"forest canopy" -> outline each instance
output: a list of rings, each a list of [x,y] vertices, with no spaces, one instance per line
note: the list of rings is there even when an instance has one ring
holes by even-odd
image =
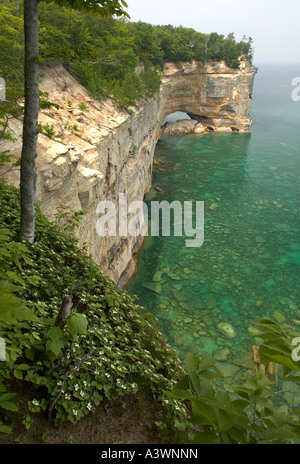
[[[243,56],[251,62],[252,58],[252,39],[245,37],[238,43],[232,33],[226,37],[217,33],[205,34],[189,28],[170,26],[155,26],[142,22],[133,23],[125,17],[117,19],[100,17],[47,2],[39,2],[39,20],[40,62],[53,63],[62,62],[74,72],[78,79],[92,94],[96,98],[112,97],[114,101],[122,106],[127,107],[142,97],[152,96],[158,89],[160,84],[160,71],[166,61],[182,62],[196,60],[202,62],[213,60],[225,60],[229,67],[235,68],[239,67],[239,57]],[[23,55],[23,21],[22,2],[18,0],[0,0],[0,74],[8,83],[8,99],[14,99],[22,93]],[[144,63],[140,73],[136,73],[137,65]]]

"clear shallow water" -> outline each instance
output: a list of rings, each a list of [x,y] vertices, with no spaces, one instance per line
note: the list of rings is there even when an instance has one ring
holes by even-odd
[[[300,103],[291,101],[292,79],[300,74],[300,68],[261,67],[255,79],[252,110],[253,126],[251,134],[225,133],[212,133],[201,135],[165,136],[157,146],[155,158],[158,162],[154,171],[153,186],[147,198],[148,203],[152,200],[205,201],[205,242],[200,248],[185,248],[185,237],[147,237],[138,258],[138,270],[128,287],[129,292],[138,296],[138,302],[158,318],[160,327],[182,359],[191,351],[198,354],[211,353],[228,382],[238,382],[244,368],[252,368],[252,346],[258,341],[249,334],[248,328],[261,317],[270,316],[276,311],[281,312],[293,322],[300,319],[300,188]],[[235,332],[233,338],[228,338],[217,325],[228,323]],[[155,292],[146,288],[149,282],[155,282]],[[161,192],[154,190],[159,185]]]

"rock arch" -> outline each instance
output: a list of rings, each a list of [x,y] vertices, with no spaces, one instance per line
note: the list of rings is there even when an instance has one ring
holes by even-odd
[[[239,69],[231,69],[223,62],[211,62],[203,64],[198,62],[186,63],[179,67],[173,63],[166,63],[163,78],[161,93],[161,111],[164,117],[176,111],[186,112],[191,118],[201,122],[204,126],[217,130],[233,129],[243,132],[249,132],[252,123],[250,115],[254,75],[253,68],[249,62],[242,61]]]

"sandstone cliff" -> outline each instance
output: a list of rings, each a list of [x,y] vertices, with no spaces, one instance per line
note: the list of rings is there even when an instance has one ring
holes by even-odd
[[[224,130],[229,129],[244,132],[249,131],[252,123],[250,115],[253,84],[253,68],[247,61],[242,61],[238,70],[231,69],[223,62],[200,63],[196,62],[186,63],[179,67],[173,63],[166,63],[163,78],[162,104],[165,116],[179,110],[185,112],[192,118],[202,123],[204,127],[214,130]]]
[[[40,111],[40,122],[44,128],[51,128],[54,134],[51,138],[39,133],[37,167],[37,195],[42,211],[52,220],[59,205],[68,205],[75,211],[83,210],[87,211],[77,232],[80,246],[86,245],[94,260],[102,266],[104,271],[122,287],[133,273],[135,267],[133,257],[140,245],[141,239],[133,237],[99,237],[95,227],[99,216],[96,212],[99,201],[105,199],[117,202],[119,193],[126,193],[128,201],[142,200],[151,185],[154,150],[161,133],[161,126],[166,116],[176,111],[184,111],[206,128],[221,130],[249,131],[251,124],[250,112],[253,81],[253,68],[246,62],[241,62],[240,70],[231,70],[224,62],[202,64],[194,62],[177,66],[172,63],[167,63],[163,74],[160,92],[151,100],[141,102],[129,111],[118,110],[110,101],[94,101],[88,93],[61,65],[43,68],[41,90],[49,93],[49,100],[60,105],[59,109],[53,108]],[[1,151],[9,149],[17,156],[21,155],[21,121],[10,120],[10,129],[17,142],[1,142]],[[19,168],[8,170],[5,166],[0,174],[9,183],[19,186]]]

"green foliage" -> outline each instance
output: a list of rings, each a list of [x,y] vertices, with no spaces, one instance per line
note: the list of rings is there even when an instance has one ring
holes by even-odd
[[[23,419],[22,423],[28,431],[28,428],[29,430],[31,426],[34,421],[34,420],[30,414],[25,414]],[[24,436],[21,438],[24,439]]]
[[[293,360],[293,353],[294,347],[292,341],[300,337],[300,333],[286,321],[284,316],[277,312],[274,315],[275,320],[266,318],[258,320],[257,327],[260,332],[257,336],[257,338],[261,338],[263,341],[259,348],[259,356],[262,363],[273,362],[280,364],[283,368],[283,376],[288,380],[300,381],[300,364]]]
[[[23,418],[23,426],[28,429],[34,420],[34,413],[47,412],[58,423],[64,420],[75,422],[96,409],[103,399],[116,399],[125,394],[134,393],[146,386],[169,412],[176,427],[185,431],[185,441],[198,444],[205,443],[255,444],[260,443],[297,443],[299,431],[298,411],[289,411],[285,408],[275,406],[276,390],[270,379],[259,372],[245,379],[242,385],[228,389],[218,386],[220,379],[213,360],[208,355],[200,359],[192,355],[187,356],[185,373],[181,370],[177,357],[154,326],[156,319],[151,315],[144,314],[127,293],[118,291],[115,284],[102,274],[98,266],[78,249],[73,234],[63,235],[61,227],[49,222],[41,213],[37,214],[37,242],[27,245],[17,242],[16,232],[19,228],[19,200],[17,190],[0,181],[1,210],[0,215],[0,304],[6,295],[15,297],[9,315],[5,315],[7,304],[0,308],[0,337],[5,340],[7,348],[7,361],[0,364],[0,433],[11,433],[11,419],[22,406],[21,398],[11,391],[12,379],[16,382],[24,382],[31,393]],[[262,362],[277,362],[282,366],[285,379],[299,381],[299,362],[292,360],[293,338],[300,336],[279,313],[275,313],[275,320],[262,319],[257,323],[261,333],[255,336],[262,339],[259,352]],[[60,308],[62,296],[66,292],[72,295],[74,309],[63,328],[55,325]],[[156,426],[162,429],[166,428],[165,421],[156,421]],[[189,405],[190,414],[185,420],[185,402]]]
[[[52,123],[51,125],[47,123],[43,125],[44,124],[39,123],[38,125],[38,129],[39,133],[40,133],[52,139],[54,138],[56,134],[55,133],[54,126]]]
[[[0,167],[1,167],[6,163],[8,163],[12,161],[13,157],[9,150],[4,150],[6,151],[0,152]]]
[[[158,91],[161,82],[160,71],[166,61],[182,62],[196,60],[204,62],[210,60],[225,60],[228,65],[234,68],[239,67],[239,56],[252,61],[252,39],[244,37],[242,41],[237,43],[232,33],[225,37],[216,33],[204,34],[190,28],[167,26],[154,26],[143,22],[131,23],[124,19],[114,19],[106,15],[111,8],[115,8],[119,13],[122,4],[114,1],[107,3],[108,9],[103,9],[104,17],[89,14],[88,9],[96,7],[96,2],[67,2],[58,0],[54,3],[44,1],[39,4],[39,61],[50,63],[64,62],[70,68],[81,83],[92,93],[95,98],[110,97],[123,108],[133,105],[144,96],[151,97]],[[23,109],[15,103],[23,96],[23,33],[22,2],[14,0],[2,0],[0,16],[0,43],[1,50],[0,64],[1,74],[8,82],[8,102],[0,102],[0,120],[4,114],[17,113]],[[50,103],[47,96],[41,96],[40,101],[41,108],[49,108]],[[141,63],[146,70],[140,72],[135,72]],[[76,10],[71,6],[76,3]]]
[[[246,378],[240,387],[232,387],[230,392],[223,388],[219,389],[214,385],[214,380],[220,376],[214,370],[215,361],[209,356],[199,358],[190,354],[186,360],[186,373],[175,386],[173,390],[165,393],[170,397],[190,403],[191,413],[187,423],[188,440],[194,444],[238,444],[291,443],[297,442],[299,422],[283,408],[275,406],[271,398],[276,394],[272,389],[272,384],[268,377],[258,371],[256,375]]]
[[[59,105],[50,101],[49,100],[49,96],[48,92],[43,92],[41,91],[39,92],[40,96],[39,101],[39,105],[40,109],[50,109],[52,106],[58,109],[60,108]]]
[[[57,207],[56,212],[54,216],[58,224],[66,234],[74,236],[75,230],[80,224],[82,217],[88,212],[84,211],[75,211],[77,212],[72,211],[70,207],[66,205],[61,206]]]
[[[198,444],[205,443],[258,444],[271,443],[299,443],[299,434],[300,428],[299,417],[300,411],[277,406],[273,400],[277,393],[276,388],[269,378],[258,371],[253,376],[246,378],[241,386],[235,387],[227,391],[216,389],[212,381],[220,375],[213,370],[215,363],[208,355],[201,359],[189,354],[186,361],[186,373],[179,381],[171,392],[167,392],[167,396],[189,402],[191,407],[191,414],[188,420],[186,430],[189,434],[189,439]],[[299,349],[295,348],[295,341],[299,347],[300,333],[286,321],[283,315],[276,312],[273,319],[263,318],[256,324],[259,331],[256,335],[257,339],[261,338],[262,342],[259,348],[260,363],[275,363],[279,365],[284,379],[296,382],[300,381]]]
[[[123,9],[128,6],[125,0],[72,0],[67,0],[70,7],[76,10],[86,11],[99,14],[99,15],[104,17],[116,15],[117,16],[124,16],[128,17],[127,12]],[[56,2],[59,6],[63,6],[66,4],[66,0],[56,0]],[[45,0],[51,4],[53,0]]]
[[[145,388],[151,391],[155,400],[161,402],[162,409],[178,416],[186,410],[177,400],[167,402],[163,390],[169,389],[182,371],[176,354],[167,344],[162,334],[158,332],[153,321],[143,314],[141,309],[126,292],[117,290],[116,284],[103,274],[97,265],[77,247],[77,242],[72,234],[64,235],[61,226],[49,222],[41,213],[37,212],[36,242],[28,244],[18,243],[16,232],[19,228],[19,192],[0,180],[0,223],[7,232],[3,233],[3,250],[11,249],[11,255],[0,253],[4,266],[3,277],[17,287],[9,287],[26,306],[33,316],[29,321],[25,320],[20,326],[0,322],[0,337],[4,338],[7,348],[7,361],[0,364],[0,392],[11,394],[11,382],[26,382],[26,388],[31,398],[24,412],[34,418],[34,413],[45,411],[58,423],[65,420],[75,422],[95,410],[104,398],[112,400]],[[55,326],[64,293],[72,294],[73,310],[64,327]],[[10,428],[13,411],[5,410],[6,426]],[[21,407],[22,399],[16,396],[9,400]],[[31,418],[24,420],[24,428],[31,424]],[[0,420],[5,419],[0,409]]]
[[[156,93],[161,83],[161,79],[159,75],[155,69],[147,68],[146,68],[144,72],[142,72],[140,76],[142,83],[143,93],[144,93],[146,97],[153,97],[155,93]]]
[[[78,334],[85,335],[87,332],[88,321],[86,317],[82,314],[74,313],[72,313],[70,317],[68,319],[67,326],[70,332],[73,337],[77,335]]]
[[[29,251],[24,244],[11,240],[12,234],[8,229],[0,228],[0,296],[0,321],[10,324],[17,324],[21,320],[37,320],[32,311],[28,309],[24,301],[14,295],[29,283],[36,286],[39,278],[36,275],[22,276],[22,269],[24,265],[32,264],[32,260],[28,256]]]
[[[29,307],[25,301],[16,295],[29,284],[36,286],[39,278],[35,275],[22,276],[23,265],[26,265],[33,263],[28,256],[29,252],[25,245],[12,240],[12,233],[0,224],[0,331],[1,337],[5,342],[5,356],[7,361],[17,352],[22,353],[22,347],[17,343],[14,345],[6,344],[7,339],[4,335],[5,330],[19,332],[25,325],[25,321],[39,321],[35,314],[33,309]],[[7,367],[2,360],[0,364],[0,405],[0,433],[11,433],[11,427],[4,423],[1,419],[1,409],[7,411],[16,411],[19,409],[15,400],[16,394],[11,392],[7,393],[6,380],[10,377],[8,373]],[[15,378],[21,379],[23,376],[22,371],[30,366],[23,364],[16,366],[12,364],[11,369]]]
[[[3,5],[2,1],[0,12],[0,46],[1,50],[0,59],[0,64],[1,76],[6,80],[7,88],[7,100],[13,100],[17,97],[16,93],[20,86],[22,89],[23,73],[22,67],[23,63],[23,29],[22,9],[17,9],[16,2],[5,1]]]
[[[88,106],[83,102],[80,102],[78,106],[78,109],[84,112],[88,110]]]
[[[0,139],[3,138],[12,140],[9,130],[9,123],[8,116],[12,115],[17,117],[22,113],[23,109],[19,102],[23,97],[24,90],[23,83],[23,26],[22,11],[16,7],[16,2],[11,2],[5,1],[5,3],[1,4],[0,15],[0,77],[4,78],[6,83],[6,101],[0,101]],[[0,154],[0,165],[3,160],[3,153]]]

